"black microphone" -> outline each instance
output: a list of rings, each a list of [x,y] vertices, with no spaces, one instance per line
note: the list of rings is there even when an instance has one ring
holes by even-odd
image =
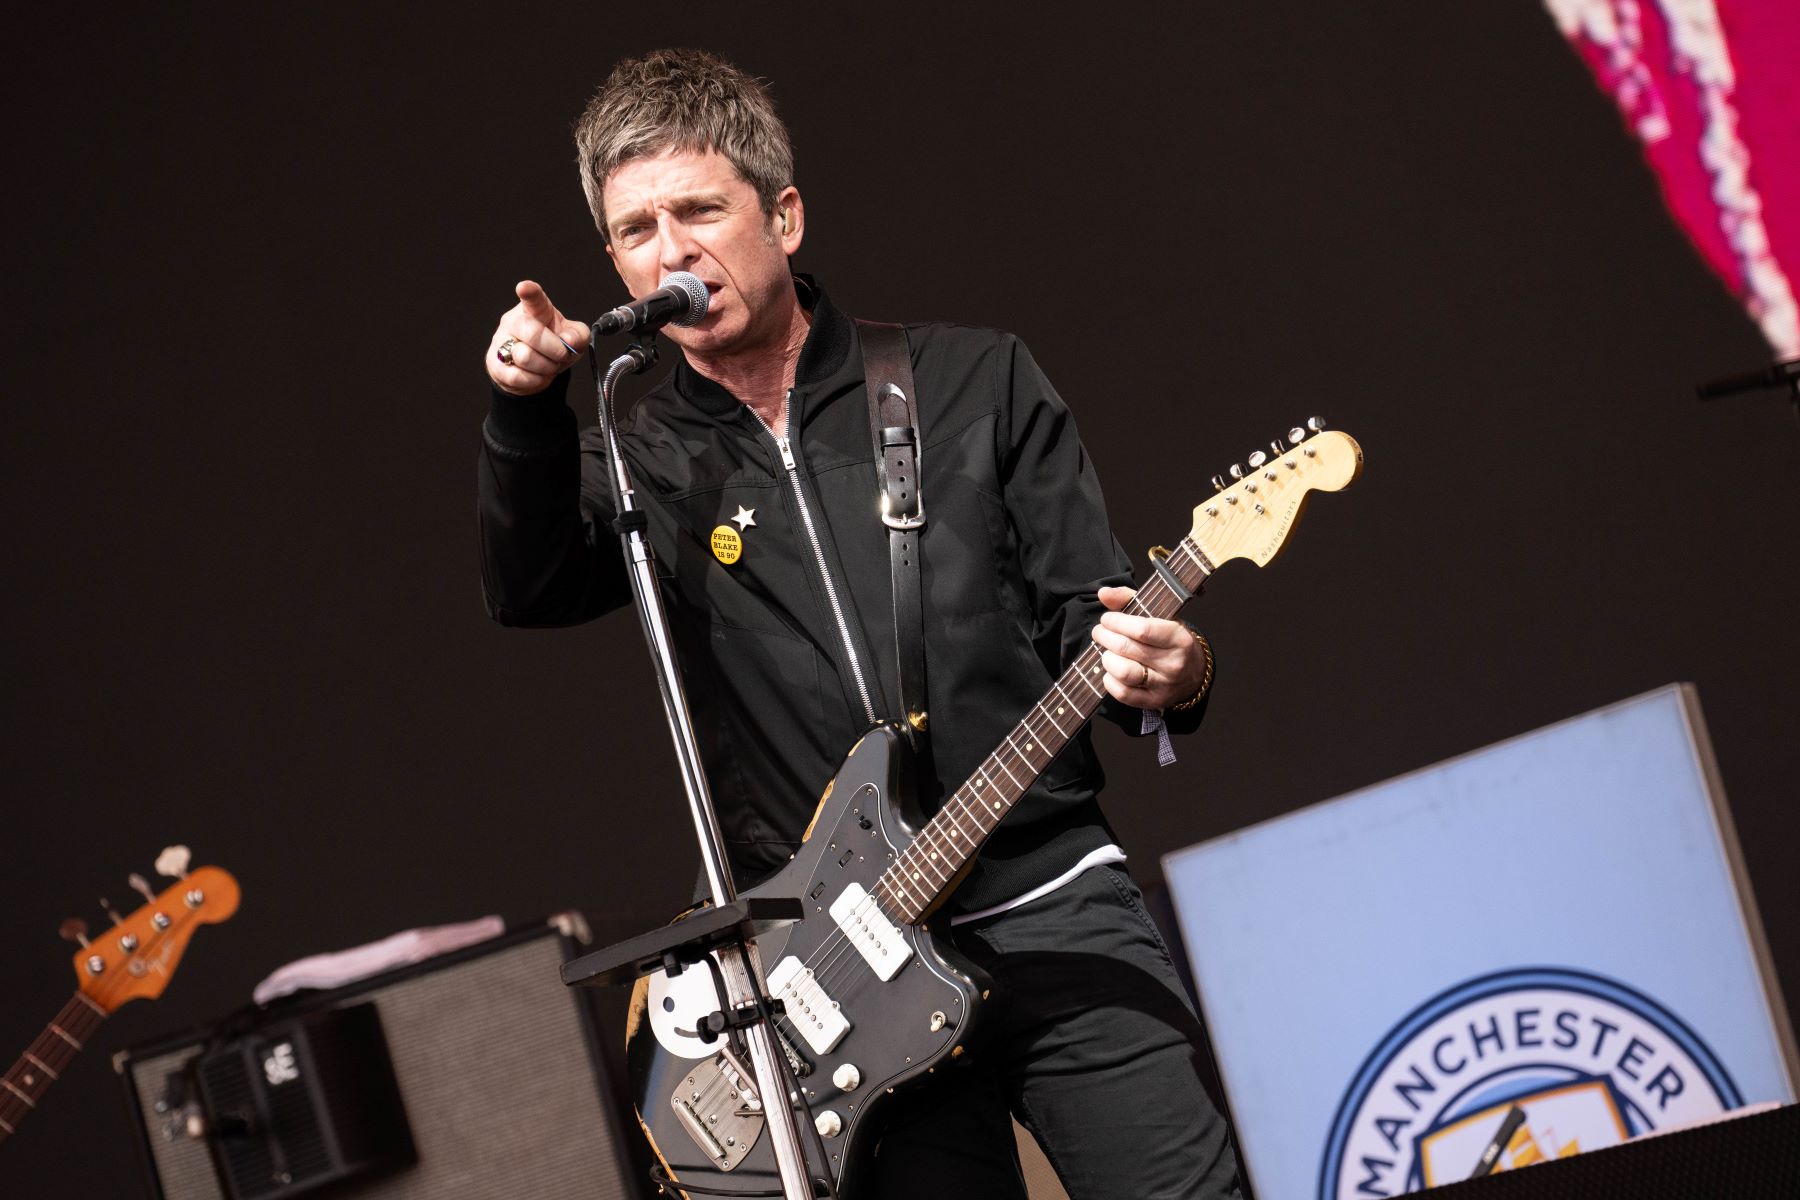
[[[695,325],[705,317],[710,299],[705,284],[691,273],[683,271],[667,275],[658,289],[646,296],[605,313],[592,327],[596,336],[632,330],[650,331],[669,323],[685,326]]]

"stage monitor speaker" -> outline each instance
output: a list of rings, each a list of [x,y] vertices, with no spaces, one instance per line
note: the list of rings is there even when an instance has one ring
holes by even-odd
[[[329,1013],[367,1004],[378,1017],[417,1161],[374,1177],[345,1180],[331,1188],[332,1200],[490,1200],[507,1197],[637,1200],[642,1177],[623,1126],[624,1106],[607,1068],[590,989],[569,989],[559,981],[559,966],[577,950],[567,917],[516,931],[472,947],[338,989],[278,1001],[266,1012],[252,1010],[212,1027],[125,1051],[116,1058],[146,1151],[154,1196],[162,1200],[229,1200],[220,1169],[232,1170],[231,1130],[206,1131],[200,1056],[266,1040],[265,1034]],[[300,1179],[271,1179],[252,1189],[240,1176],[235,1192],[270,1198],[299,1194]]]

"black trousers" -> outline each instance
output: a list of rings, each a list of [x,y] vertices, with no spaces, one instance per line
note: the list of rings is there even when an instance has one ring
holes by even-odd
[[[1202,1035],[1182,985],[1138,889],[1121,867],[1094,867],[1051,894],[1000,915],[954,928],[952,941],[994,979],[995,1001],[968,1063],[898,1100],[877,1150],[874,1195],[881,1200],[1022,1200],[1026,1195],[1008,1113],[1035,1135],[1073,1200],[1181,1200],[1240,1196],[1236,1161],[1224,1122],[1201,1085]]]

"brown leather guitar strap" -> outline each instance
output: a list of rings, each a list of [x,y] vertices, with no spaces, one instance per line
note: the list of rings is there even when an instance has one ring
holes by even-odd
[[[880,516],[889,533],[897,669],[903,713],[916,750],[926,753],[928,724],[919,543],[926,522],[919,467],[921,445],[908,338],[903,326],[858,320],[870,412],[870,426],[880,491]]]

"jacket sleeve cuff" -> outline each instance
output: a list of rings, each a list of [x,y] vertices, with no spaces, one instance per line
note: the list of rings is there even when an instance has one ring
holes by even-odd
[[[497,446],[518,453],[538,452],[561,446],[571,435],[575,426],[574,415],[566,403],[570,375],[565,372],[556,376],[546,391],[528,396],[517,396],[503,391],[490,383],[490,409],[484,428],[487,438]]]

